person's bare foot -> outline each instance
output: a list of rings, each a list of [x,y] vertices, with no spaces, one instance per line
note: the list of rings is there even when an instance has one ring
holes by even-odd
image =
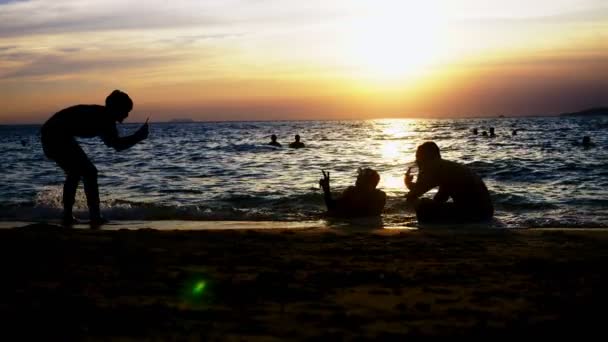
[[[109,222],[109,221],[102,216],[99,216],[91,218],[90,223],[91,228],[98,228],[103,225]]]
[[[62,225],[65,226],[69,227],[80,223],[80,221],[73,216],[71,215],[67,215],[69,216],[64,216],[62,219]]]

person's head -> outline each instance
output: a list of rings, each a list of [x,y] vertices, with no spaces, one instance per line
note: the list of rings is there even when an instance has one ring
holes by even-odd
[[[591,142],[591,140],[589,136],[584,136],[582,142],[583,145],[589,145]]]
[[[115,90],[106,98],[105,103],[106,107],[111,115],[113,115],[115,120],[122,123],[124,119],[128,117],[129,112],[133,109],[133,103],[129,96],[125,93],[119,90]]]
[[[298,142],[300,141],[300,136],[299,135],[295,135],[295,141]]]
[[[482,136],[487,136],[487,132],[485,131],[483,131],[482,134]]]
[[[418,146],[416,153],[416,161],[419,167],[423,168],[431,162],[441,159],[440,150],[436,143],[432,142],[426,142]]]
[[[355,185],[358,189],[359,188],[367,190],[371,190],[375,189],[379,182],[380,178],[378,172],[370,168],[358,168],[358,174]]]
[[[277,138],[278,137],[274,134],[271,135],[271,140],[272,142],[276,142]]]

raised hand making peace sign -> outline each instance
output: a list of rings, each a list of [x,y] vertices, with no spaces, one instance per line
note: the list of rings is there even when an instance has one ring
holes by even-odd
[[[326,191],[329,189],[330,185],[330,173],[323,170],[322,171],[323,177],[324,178],[320,179],[319,184],[322,188],[325,192]]]

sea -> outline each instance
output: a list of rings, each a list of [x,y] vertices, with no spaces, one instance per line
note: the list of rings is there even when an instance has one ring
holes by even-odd
[[[416,146],[426,141],[434,141],[439,145],[443,158],[466,164],[480,175],[490,190],[496,211],[489,228],[608,228],[608,117],[540,117],[458,119],[390,119],[350,121],[304,121],[151,123],[149,139],[125,151],[117,152],[105,146],[99,138],[78,140],[98,169],[103,215],[112,221],[229,221],[320,222],[331,226],[336,221],[326,218],[322,192],[318,184],[323,170],[331,172],[331,184],[335,195],[354,183],[358,167],[370,167],[381,173],[379,188],[387,193],[388,199],[382,218],[372,223],[380,227],[418,227],[415,214],[405,203],[404,172],[414,164]],[[64,175],[61,169],[43,155],[38,125],[0,125],[0,221],[46,222],[56,220],[61,214],[61,197]],[[77,196],[75,215],[86,220],[88,214],[81,183]],[[124,124],[118,126],[122,134],[134,132],[141,124]],[[301,149],[287,148],[298,133],[306,147]],[[271,134],[276,134],[283,148],[267,146]],[[584,149],[579,143],[586,134],[596,146]],[[495,127],[496,137],[481,136],[491,127]],[[472,134],[473,128],[478,128],[479,135]]]

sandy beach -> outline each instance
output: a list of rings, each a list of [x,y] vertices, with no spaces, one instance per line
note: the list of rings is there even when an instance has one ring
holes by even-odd
[[[147,229],[114,231],[67,229],[52,225],[36,224],[18,228],[0,230],[0,261],[3,272],[0,312],[5,317],[3,335],[15,332],[24,337],[35,335],[56,339],[135,339],[306,340],[401,339],[413,336],[479,335],[484,336],[585,336],[602,330],[603,309],[608,302],[607,289],[608,232],[601,230],[486,230],[350,231],[329,229],[269,230],[164,231]]]

